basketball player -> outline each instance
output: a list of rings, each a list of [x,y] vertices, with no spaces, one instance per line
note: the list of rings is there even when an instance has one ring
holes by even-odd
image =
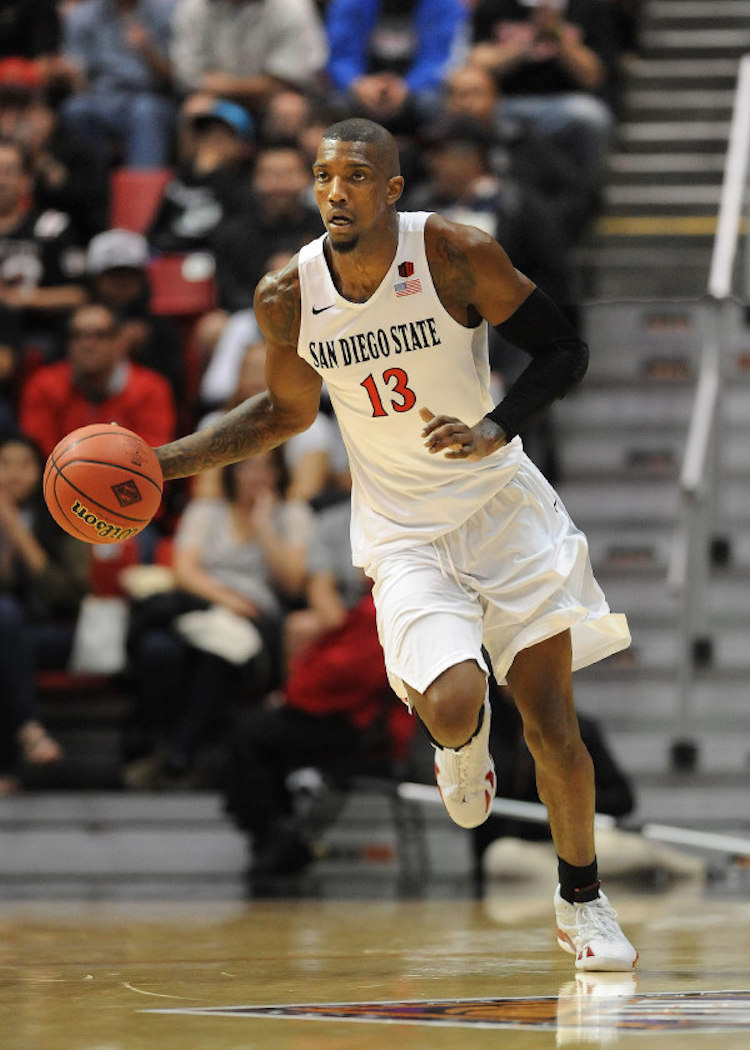
[[[625,617],[611,614],[591,571],[586,540],[571,522],[558,496],[523,452],[517,433],[528,419],[568,391],[586,370],[587,347],[544,293],[514,267],[498,243],[477,229],[448,222],[436,214],[396,212],[403,186],[396,145],[387,130],[368,120],[348,119],[325,130],[313,167],[315,194],[327,233],[301,249],[287,266],[262,278],[254,298],[257,318],[268,345],[265,391],[240,405],[207,430],[189,435],[157,449],[166,479],[184,476],[276,446],[313,423],[324,379],[347,447],[353,483],[352,557],[373,580],[379,632],[392,685],[414,712],[434,743],[437,782],[448,813],[461,827],[476,827],[489,816],[496,775],[488,748],[490,717],[484,644],[499,682],[507,681],[520,711],[559,859],[559,885],[555,894],[558,942],[583,970],[630,970],[638,960],[598,882],[593,831],[594,783],[591,758],[582,743],[574,708],[571,672],[629,645]],[[496,407],[488,394],[487,324],[531,355],[529,366]]]

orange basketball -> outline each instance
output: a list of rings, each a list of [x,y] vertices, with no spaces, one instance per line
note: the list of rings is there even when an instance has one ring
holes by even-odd
[[[72,536],[89,543],[116,543],[135,536],[149,523],[159,507],[163,486],[162,472],[154,450],[137,434],[115,423],[84,426],[71,432],[58,443],[47,460],[43,477],[44,498],[52,516],[60,526]]]

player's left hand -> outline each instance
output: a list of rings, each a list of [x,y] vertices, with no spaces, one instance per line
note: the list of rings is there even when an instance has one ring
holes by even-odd
[[[421,417],[426,424],[421,433],[426,447],[432,455],[445,450],[445,458],[454,459],[480,460],[503,445],[505,441],[502,430],[493,423],[483,418],[475,426],[470,426],[457,418],[444,415],[435,416],[430,409],[424,407],[419,410]]]

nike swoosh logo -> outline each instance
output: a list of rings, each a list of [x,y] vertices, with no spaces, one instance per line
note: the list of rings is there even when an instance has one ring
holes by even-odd
[[[331,308],[335,304],[328,304],[327,306],[321,307],[312,306],[312,314],[316,315],[327,310]]]

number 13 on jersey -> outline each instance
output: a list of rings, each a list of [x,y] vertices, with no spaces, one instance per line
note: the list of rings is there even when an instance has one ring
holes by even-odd
[[[399,413],[406,412],[412,409],[416,402],[416,396],[414,392],[408,385],[408,377],[406,372],[398,367],[385,369],[382,375],[382,384],[386,389],[384,396],[390,404],[391,410]],[[375,377],[371,372],[360,385],[366,390],[371,404],[373,418],[384,417],[389,414],[383,403]]]

